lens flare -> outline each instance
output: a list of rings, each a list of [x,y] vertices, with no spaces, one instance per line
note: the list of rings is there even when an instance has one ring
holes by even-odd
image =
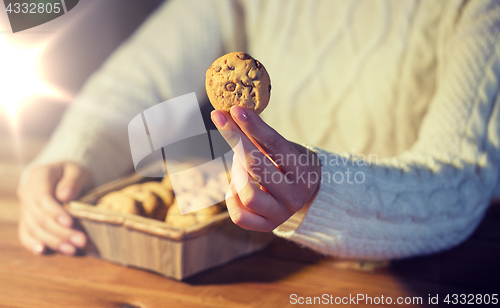
[[[48,41],[46,41],[34,47],[21,47],[13,44],[0,35],[0,113],[5,113],[15,126],[22,105],[32,99],[41,96],[49,96],[59,100],[68,100],[67,96],[52,87],[43,81],[38,74],[37,65],[41,52]]]

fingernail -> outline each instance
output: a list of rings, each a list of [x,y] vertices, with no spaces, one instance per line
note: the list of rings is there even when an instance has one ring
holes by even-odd
[[[57,218],[58,223],[66,227],[71,227],[72,222],[70,218],[64,215],[58,215]]]
[[[238,121],[244,122],[248,120],[248,116],[244,109],[238,106],[236,106],[232,108],[231,113],[236,119]]]
[[[44,251],[44,246],[40,244],[35,244],[37,245],[34,245],[32,249],[35,254],[42,254]]]
[[[216,126],[221,128],[225,126],[227,121],[226,120],[225,115],[221,112],[216,110],[214,111],[213,111],[211,115],[212,119]]]
[[[75,247],[67,243],[63,243],[59,245],[59,251],[65,254],[72,255],[76,252],[76,251]]]
[[[85,236],[79,233],[76,233],[70,236],[70,242],[75,245],[79,247],[83,247],[85,244]]]

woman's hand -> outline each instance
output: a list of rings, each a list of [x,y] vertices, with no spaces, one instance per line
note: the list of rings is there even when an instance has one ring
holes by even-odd
[[[18,190],[18,195],[21,205],[21,217],[18,232],[21,243],[26,248],[36,254],[40,254],[46,251],[47,247],[64,254],[71,255],[75,254],[77,248],[83,248],[86,243],[86,237],[82,232],[72,229],[73,219],[61,206],[61,202],[67,202],[76,198],[84,188],[90,186],[90,176],[88,172],[74,163],[62,162],[50,165],[37,167],[30,171],[27,180]]]
[[[321,174],[321,167],[318,160],[314,154],[303,147],[288,141],[269,126],[252,111],[247,108],[237,106],[233,106],[230,114],[224,111],[216,110],[212,112],[212,120],[228,143],[232,146],[235,152],[231,174],[232,179],[230,189],[226,195],[227,208],[234,223],[246,229],[267,232],[271,231],[284,222],[303,207],[314,194],[319,185]],[[251,136],[256,140],[275,162],[276,165],[257,148],[247,136]],[[243,151],[236,145],[240,139]]]

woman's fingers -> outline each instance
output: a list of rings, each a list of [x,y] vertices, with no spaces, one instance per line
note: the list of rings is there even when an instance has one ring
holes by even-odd
[[[320,175],[318,172],[320,164],[315,154],[303,147],[295,144],[287,140],[268,125],[252,111],[246,108],[234,105],[231,109],[231,115],[238,126],[243,132],[253,137],[264,149],[281,169],[286,176],[287,183],[302,189],[308,189],[316,186],[320,179]],[[276,174],[276,179],[280,176]]]
[[[59,244],[65,242],[80,248],[84,247],[86,243],[86,239],[85,235],[81,232],[61,225],[51,217],[46,215],[40,208],[34,207],[27,215],[33,217],[36,224],[43,230],[57,238],[59,242]],[[53,249],[58,250],[58,248],[54,248],[53,246],[49,246]]]
[[[26,214],[23,220],[26,224],[27,230],[31,236],[35,237],[42,242],[47,246],[55,251],[59,251],[65,254],[72,255],[76,252],[76,248],[72,245],[68,243],[62,238],[57,234],[52,233],[47,230],[47,226],[49,222],[45,220],[37,220],[35,215]]]
[[[285,221],[304,206],[317,188],[321,175],[321,168],[313,153],[304,148],[289,142],[259,118],[254,112],[238,106],[232,106],[231,115],[227,112],[218,110],[212,111],[212,120],[234,151],[233,168],[231,187],[234,194],[228,193],[226,200],[232,220],[237,224],[246,229],[263,231],[270,231]],[[260,151],[250,138],[260,145],[275,161],[276,165],[265,155]],[[254,185],[252,178],[262,184],[262,189]]]
[[[18,228],[19,239],[22,245],[27,249],[33,253],[37,255],[43,254],[45,251],[45,245],[39,240],[35,237],[30,234],[26,227],[25,221],[21,221]]]
[[[237,225],[245,229],[250,230],[265,232],[269,232],[274,229],[274,225],[268,220],[264,217],[249,210],[242,204],[238,194],[231,185],[231,190],[227,192],[226,197],[226,203],[228,211],[233,222]]]
[[[39,207],[43,209],[47,216],[51,217],[57,221],[60,224],[66,227],[71,227],[73,222],[71,217],[54,198],[54,194],[56,183],[58,183],[63,175],[63,166],[55,168],[44,168],[36,171],[31,180],[33,183],[27,183],[29,188],[34,191],[24,191],[24,195],[32,195],[34,200],[29,200],[32,198],[28,198],[28,204],[32,207]]]
[[[21,219],[19,229],[19,237],[23,245],[30,250],[36,253],[43,253],[47,247],[65,254],[71,255],[76,252],[77,247],[82,248],[86,245],[86,239],[84,233],[71,228],[73,222],[71,216],[64,210],[59,202],[55,199],[54,195],[56,188],[66,176],[65,185],[69,185],[73,190],[77,194],[87,181],[87,179],[81,171],[74,169],[80,167],[66,163],[52,165],[36,168],[31,173],[27,181],[18,191],[18,195],[21,203],[22,211]],[[74,198],[75,196],[68,195],[67,197]]]
[[[231,117],[243,132],[253,137],[275,161],[280,167],[284,173],[289,172],[296,172],[297,160],[300,156],[300,154],[292,144],[261,119],[258,115],[246,108],[238,106],[233,106],[231,109]],[[307,160],[299,163],[307,164]]]
[[[235,156],[235,160],[239,160],[251,177],[260,183],[276,198],[280,198],[285,199],[293,193],[293,187],[287,185],[292,183],[268,158],[264,156],[239,128],[226,112],[216,110],[212,112],[212,118],[222,135],[234,150]]]
[[[72,200],[78,196],[83,188],[88,179],[87,179],[84,171],[78,166],[74,164],[66,163],[64,167],[63,175],[61,179],[58,183],[55,191],[55,195],[58,200],[62,202],[67,202]]]
[[[260,189],[252,178],[248,174],[245,169],[237,159],[234,159],[233,162],[231,174],[231,186],[238,195],[239,201],[244,207],[250,211],[266,218],[269,220],[273,221],[286,215],[284,210],[273,197]]]
[[[44,217],[48,217],[55,220],[62,226],[67,228],[71,227],[73,223],[73,219],[71,217],[53,197],[49,195],[39,195],[33,203],[37,203],[32,205],[36,208],[40,208],[45,212]]]

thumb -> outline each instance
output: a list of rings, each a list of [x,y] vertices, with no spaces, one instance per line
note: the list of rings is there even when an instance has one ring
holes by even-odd
[[[76,198],[80,193],[84,185],[85,175],[82,168],[74,164],[68,164],[70,163],[64,165],[64,169],[62,178],[57,185],[55,193],[56,193],[56,198],[61,202],[67,202]]]

